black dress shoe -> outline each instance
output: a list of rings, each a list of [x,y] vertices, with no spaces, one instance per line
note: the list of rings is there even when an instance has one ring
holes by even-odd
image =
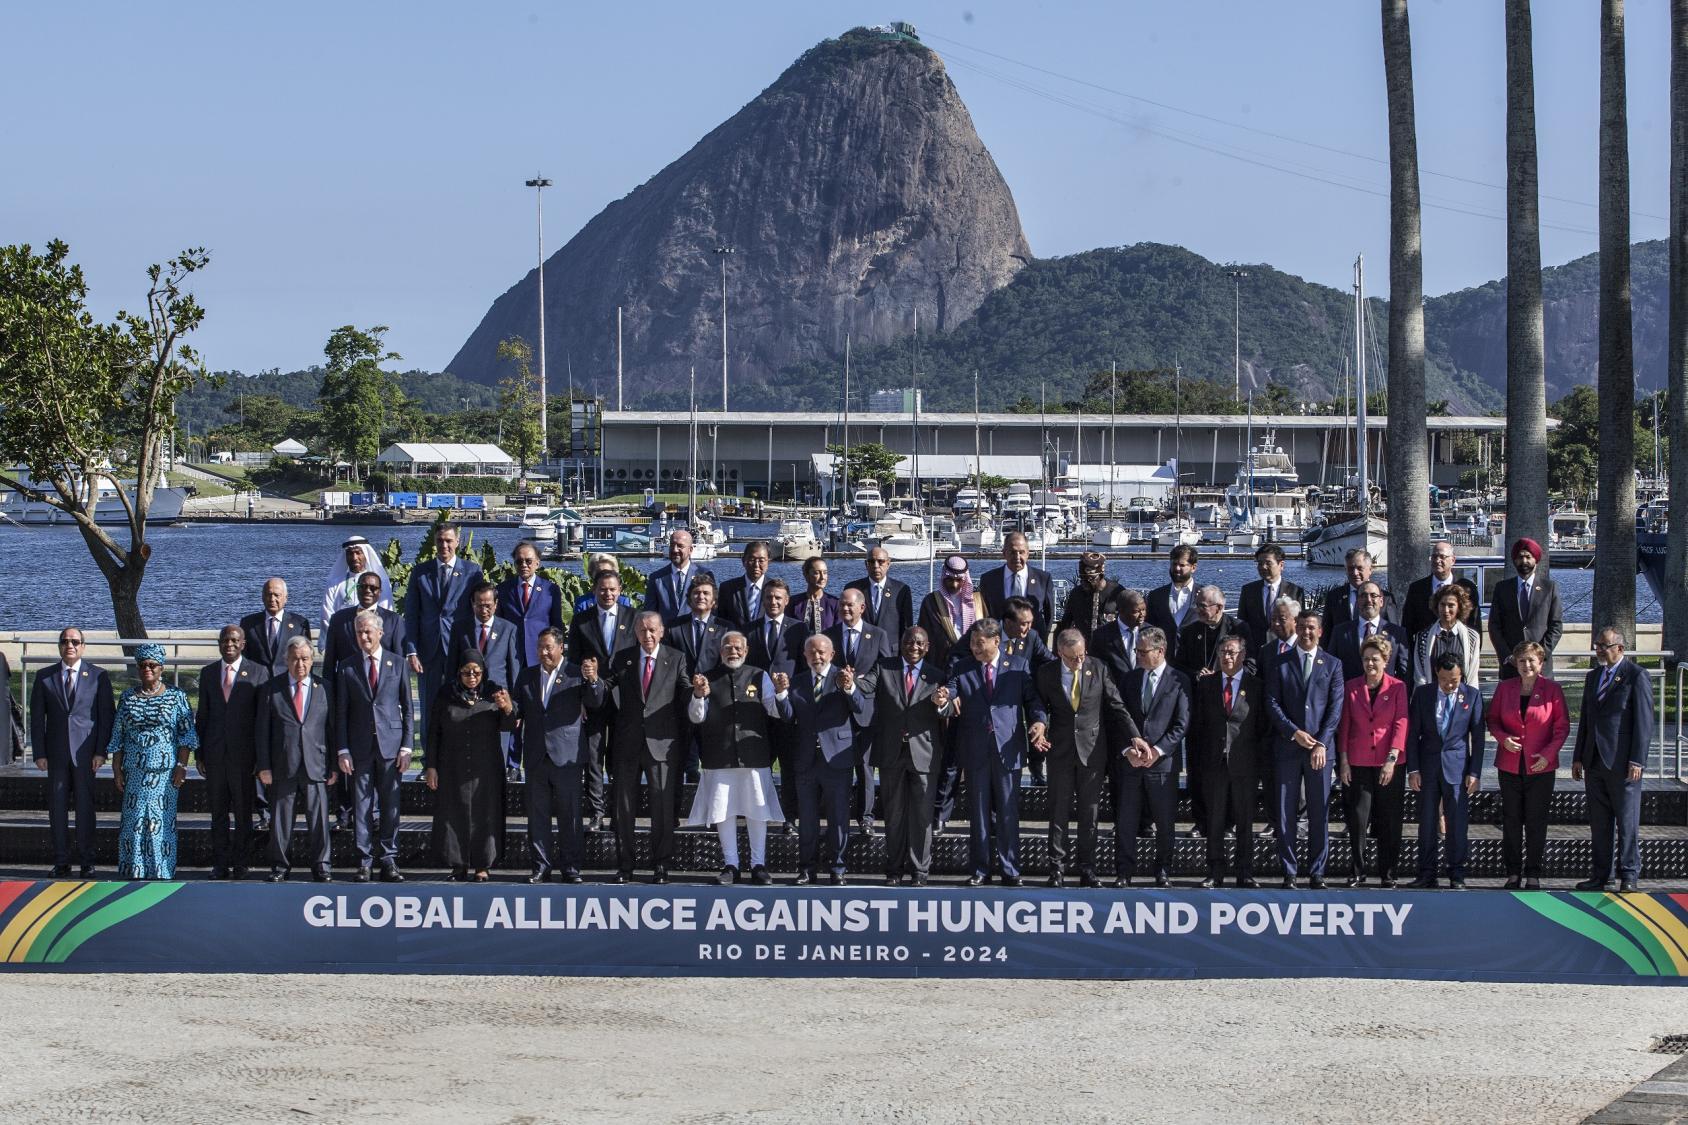
[[[405,877],[399,869],[394,865],[390,864],[385,866],[381,869],[380,878],[382,882],[391,883],[402,883],[406,881]]]
[[[1112,884],[1115,889],[1122,889],[1129,888],[1132,884],[1132,876],[1117,876]]]
[[[359,883],[370,883],[372,876],[371,868],[365,866],[358,868],[354,877],[353,881]]]
[[[1312,875],[1308,877],[1307,883],[1308,889],[1321,890],[1326,889],[1326,881],[1322,875]]]
[[[1239,876],[1236,880],[1236,886],[1240,888],[1251,889],[1257,889],[1259,885],[1258,881],[1252,876],[1244,875],[1246,876]]]
[[[926,887],[929,882],[929,877],[924,874],[915,874],[912,878],[912,885],[918,887]]]
[[[1054,871],[1048,877],[1047,882],[1047,886],[1053,888],[1059,888],[1065,886],[1065,881],[1063,873],[1059,871]]]
[[[460,883],[469,881],[469,873],[467,868],[463,867],[452,868],[447,877],[447,881],[455,883]]]
[[[313,871],[313,881],[320,883],[328,883],[333,881],[332,875],[329,869],[324,868]]]
[[[1350,888],[1362,887],[1366,885],[1367,877],[1364,873],[1357,873],[1350,876],[1346,881],[1345,885]]]
[[[229,878],[229,873],[227,869],[219,866],[211,869],[207,877],[211,880],[225,880]]]
[[[1451,889],[1460,890],[1466,890],[1466,885],[1465,880],[1461,878],[1450,879],[1449,885]]]
[[[863,839],[871,841],[877,838],[878,834],[872,822],[868,822],[860,825],[860,834]]]
[[[794,880],[794,885],[803,886],[809,885],[814,882],[815,877],[813,872],[801,869]]]
[[[1281,883],[1281,888],[1285,890],[1291,890],[1295,888],[1296,884],[1293,876],[1284,877]]]
[[[270,883],[283,883],[287,881],[289,876],[287,871],[273,871],[266,877],[266,881]]]
[[[738,866],[728,864],[724,866],[717,879],[718,885],[724,886],[738,884],[740,873]]]
[[[1604,891],[1608,884],[1608,880],[1591,878],[1578,883],[1574,886],[1577,891]]]
[[[844,886],[848,885],[848,879],[845,873],[841,872],[833,872],[830,877],[830,884],[833,886]]]
[[[1385,889],[1395,889],[1397,885],[1396,877],[1387,875],[1380,878],[1380,886]]]
[[[754,866],[751,871],[751,876],[752,882],[756,885],[764,886],[771,885],[773,881],[771,874],[764,865],[759,864]]]
[[[256,832],[265,833],[270,831],[272,823],[271,818],[267,815],[262,815],[257,822]]]
[[[85,865],[80,868],[80,877],[84,879],[89,879],[95,877],[95,869],[93,865]]]
[[[1158,888],[1167,888],[1171,885],[1169,876],[1163,872],[1155,876],[1154,885]]]
[[[1097,875],[1092,871],[1084,871],[1080,873],[1080,886],[1086,888],[1101,888],[1101,881]]]
[[[652,884],[665,884],[669,882],[669,874],[665,865],[657,865],[653,870],[651,881]]]
[[[884,878],[884,885],[892,887],[901,885],[901,876],[888,874]]]
[[[1410,882],[1409,887],[1415,889],[1433,889],[1438,887],[1438,879],[1434,876],[1421,876]]]
[[[1005,875],[1001,877],[1001,883],[1003,886],[1016,887],[1022,886],[1023,881],[1020,875]]]
[[[631,871],[617,871],[614,875],[607,878],[606,882],[613,884],[627,884],[632,880],[633,874]]]
[[[1198,884],[1201,889],[1214,889],[1218,884],[1217,876],[1209,875],[1203,878]]]
[[[1638,880],[1632,879],[1624,879],[1620,881],[1619,893],[1634,893],[1639,891]]]
[[[1522,879],[1516,875],[1507,879],[1503,885],[1503,889],[1508,890],[1518,890],[1522,888]]]
[[[1541,881],[1536,878],[1525,879],[1524,889],[1529,890],[1541,890]]]
[[[798,834],[798,829],[795,822],[787,821],[784,826],[783,835],[787,837],[796,837]]]
[[[987,881],[987,876],[976,874],[969,876],[967,882],[967,886],[972,887],[979,887],[985,885]]]
[[[246,879],[248,875],[248,869],[245,867],[236,867],[231,870],[230,877],[231,880],[238,881]]]
[[[583,883],[583,877],[579,871],[570,869],[561,873],[560,877],[560,881],[565,884],[576,885]]]
[[[530,885],[541,885],[549,881],[551,876],[551,869],[543,869],[530,875],[527,881]]]
[[[50,875],[53,878],[65,878],[71,876],[72,867],[68,864],[55,865],[51,870]]]

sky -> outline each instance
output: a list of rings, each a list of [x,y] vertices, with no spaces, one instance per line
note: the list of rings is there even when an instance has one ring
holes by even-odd
[[[208,315],[194,342],[212,369],[254,371],[312,366],[335,327],[384,325],[404,367],[442,369],[494,300],[536,263],[535,193],[522,182],[543,173],[546,252],[554,251],[604,206],[632,191],[759,93],[808,47],[855,26],[907,19],[940,55],[1014,195],[1032,251],[1043,257],[1145,241],[1180,244],[1219,262],[1264,262],[1308,279],[1346,288],[1356,253],[1366,254],[1369,292],[1387,295],[1387,137],[1378,4],[1364,0],[1150,0],[840,4],[823,0],[582,5],[340,2],[119,4],[114,1],[6,5],[0,15],[8,62],[0,71],[0,244],[65,239],[90,280],[90,307],[101,317],[142,304],[146,265],[203,245],[213,260],[194,288]],[[1411,2],[1427,296],[1480,284],[1504,274],[1504,41],[1500,0]],[[1598,4],[1549,0],[1535,5],[1535,46],[1544,264],[1559,264],[1597,249]],[[1634,241],[1666,235],[1668,151],[1668,7],[1665,0],[1629,0],[1627,57]]]

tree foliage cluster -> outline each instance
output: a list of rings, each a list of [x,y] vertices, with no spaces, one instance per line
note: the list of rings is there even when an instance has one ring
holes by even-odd
[[[1549,432],[1549,487],[1552,492],[1571,498],[1586,501],[1596,493],[1601,444],[1599,433],[1598,395],[1594,387],[1582,386],[1550,405],[1548,414],[1560,424]],[[1651,474],[1654,463],[1653,401],[1649,398],[1639,401],[1634,412],[1634,468],[1647,475]],[[1666,394],[1659,392],[1661,425],[1668,416]],[[1661,454],[1668,453],[1668,448],[1661,448]]]

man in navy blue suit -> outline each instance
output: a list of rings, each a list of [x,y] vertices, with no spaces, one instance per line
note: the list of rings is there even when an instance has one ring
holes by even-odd
[[[520,723],[519,733],[525,770],[529,842],[534,868],[528,882],[541,885],[555,875],[571,885],[581,883],[582,840],[581,823],[582,767],[588,759],[583,733],[588,712],[601,706],[606,689],[596,658],[588,657],[578,667],[564,665],[565,639],[561,631],[548,628],[539,635],[539,663],[522,671],[514,693]]]
[[[732,627],[744,631],[763,616],[762,591],[770,561],[770,552],[766,541],[750,540],[745,544],[741,556],[744,574],[726,580],[718,590],[717,611]]]
[[[1032,604],[1034,611],[1034,630],[1041,635],[1046,635],[1054,618],[1052,581],[1048,572],[1029,566],[1029,550],[1025,533],[1014,531],[1004,536],[1002,556],[1005,564],[982,575],[979,587],[989,615],[999,620],[1005,615],[1008,599],[1015,597],[1024,598]]]
[[[659,613],[666,628],[687,612],[687,594],[692,579],[701,574],[713,575],[709,570],[692,565],[693,537],[689,530],[677,529],[670,533],[668,544],[668,564],[653,571],[648,577],[643,609]]]
[[[303,615],[287,611],[288,589],[286,582],[278,577],[271,577],[262,586],[263,612],[245,615],[239,623],[245,635],[243,658],[267,669],[269,675],[281,674],[287,667],[286,647],[294,637],[301,636],[308,641],[312,640],[310,624]]]
[[[563,597],[557,583],[539,573],[540,561],[537,549],[532,542],[524,541],[517,544],[511,555],[516,575],[498,584],[498,614],[519,627],[518,659],[522,668],[538,663],[537,646],[539,633],[546,628],[562,629],[564,625],[562,614]]]
[[[245,634],[239,625],[226,625],[219,633],[220,658],[200,669],[196,727],[199,743],[194,755],[210,796],[212,879],[246,877],[251,840],[256,764],[254,738],[259,688],[270,678],[269,670],[244,659]]]
[[[1410,680],[1409,657],[1411,646],[1409,635],[1404,628],[1384,617],[1386,598],[1381,586],[1375,581],[1368,580],[1361,585],[1357,596],[1359,617],[1335,626],[1330,651],[1341,663],[1345,681],[1362,675],[1360,648],[1366,640],[1375,635],[1386,636],[1392,644],[1391,654],[1385,673],[1398,679]]]
[[[879,629],[890,639],[893,646],[899,645],[904,630],[915,624],[912,593],[906,583],[889,576],[891,562],[888,552],[882,547],[876,546],[868,552],[865,563],[866,576],[847,584],[846,589],[857,589],[863,593],[866,605],[864,616],[867,622]],[[886,655],[896,655],[893,650]]]
[[[594,580],[594,604],[586,611],[577,611],[570,624],[566,662],[579,668],[589,659],[596,659],[600,678],[610,679],[616,670],[618,658],[637,645],[634,632],[635,611],[624,603],[618,569],[603,569],[596,574]],[[609,739],[614,717],[609,708],[589,709],[584,732],[584,810],[589,828],[609,828],[609,806],[604,783],[604,768],[611,758]]]
[[[1479,690],[1464,682],[1460,657],[1446,652],[1434,662],[1435,683],[1422,685],[1414,690],[1411,703],[1406,760],[1409,788],[1419,793],[1418,878],[1410,885],[1416,888],[1437,887],[1437,839],[1439,819],[1445,811],[1447,863],[1451,888],[1464,889],[1469,850],[1468,831],[1469,799],[1479,786],[1484,754],[1483,702]]]
[[[1001,622],[988,616],[975,622],[968,635],[970,655],[957,665],[941,699],[933,698],[941,712],[956,717],[956,752],[966,779],[969,819],[971,875],[969,886],[981,886],[989,880],[991,854],[991,828],[994,818],[996,847],[1005,886],[1018,886],[1022,882],[1017,860],[1021,774],[1030,744],[1047,752],[1047,716],[1028,662],[1001,654]]]
[[[372,608],[360,611],[356,620],[357,653],[342,660],[334,672],[333,691],[337,772],[351,777],[355,842],[359,860],[356,882],[370,882],[373,864],[378,863],[382,882],[404,882],[397,866],[397,836],[399,828],[401,778],[409,766],[412,747],[412,717],[404,663],[382,645],[382,619]],[[372,828],[379,832],[372,842]]]
[[[1576,888],[1585,891],[1604,890],[1616,870],[1622,892],[1637,891],[1640,871],[1639,821],[1642,780],[1654,731],[1654,705],[1649,673],[1634,661],[1626,658],[1622,633],[1608,625],[1595,637],[1596,666],[1587,674],[1572,770],[1574,780],[1583,780],[1587,794],[1593,849],[1593,867],[1590,878]]]
[[[452,640],[456,626],[470,615],[470,593],[481,581],[484,573],[474,561],[457,555],[460,538],[458,528],[446,523],[435,532],[436,556],[418,564],[411,572],[405,602],[405,619],[410,669],[419,676],[421,716],[431,715],[433,698],[449,676],[448,664],[453,657]]]
[[[49,775],[49,822],[54,852],[53,878],[70,875],[69,809],[74,799],[76,814],[76,837],[81,877],[88,878],[94,872],[96,819],[93,774],[104,765],[115,716],[115,705],[108,673],[83,659],[84,638],[80,629],[72,627],[61,630],[58,643],[61,661],[38,671],[31,694],[30,733],[36,767]]]
[[[771,676],[782,715],[796,725],[794,756],[800,825],[798,886],[814,882],[821,855],[821,817],[826,819],[825,839],[830,860],[832,886],[845,885],[849,817],[855,765],[857,728],[872,722],[871,680],[858,678],[849,664],[835,664],[832,642],[823,634],[809,637],[803,646],[806,666],[791,678],[780,672]]]
[[[1297,806],[1304,793],[1307,810],[1309,854],[1307,886],[1318,890],[1325,886],[1324,874],[1329,848],[1329,804],[1336,747],[1335,738],[1340,719],[1345,684],[1338,661],[1320,647],[1323,631],[1320,612],[1305,608],[1296,619],[1296,645],[1266,672],[1268,716],[1274,735],[1274,824],[1285,889],[1293,888],[1298,871],[1297,848]]]
[[[1136,667],[1126,675],[1120,689],[1123,702],[1140,735],[1116,757],[1113,770],[1115,795],[1115,887],[1128,887],[1135,872],[1138,830],[1146,803],[1156,830],[1155,885],[1169,887],[1177,795],[1176,761],[1190,724],[1190,683],[1182,673],[1169,665],[1167,633],[1156,625],[1139,629],[1135,649]]]
[[[858,680],[871,684],[876,682],[876,669],[879,662],[894,655],[893,640],[865,619],[865,596],[860,589],[846,588],[838,600],[839,620],[825,634],[832,644],[836,660],[852,668]],[[862,721],[856,728],[856,765],[852,803],[865,838],[873,838],[876,788],[873,770],[873,727]]]

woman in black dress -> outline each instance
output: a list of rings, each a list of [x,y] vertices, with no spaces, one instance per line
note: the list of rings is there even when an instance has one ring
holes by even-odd
[[[481,653],[472,649],[464,652],[456,683],[436,697],[428,729],[428,764],[422,779],[437,794],[432,837],[435,852],[451,870],[453,881],[465,881],[472,869],[474,881],[485,882],[503,849],[505,763],[500,734],[513,729],[517,720],[506,686],[487,682]]]

